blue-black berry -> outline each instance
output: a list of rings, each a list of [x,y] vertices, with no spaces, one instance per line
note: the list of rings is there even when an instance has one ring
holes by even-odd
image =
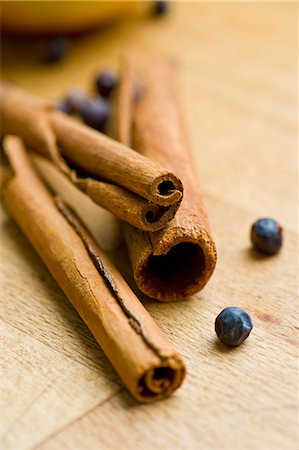
[[[57,104],[57,109],[68,114],[79,113],[83,104],[86,102],[86,96],[79,90],[74,89],[70,91],[69,91],[65,98]]]
[[[103,97],[108,98],[113,90],[114,90],[117,84],[118,80],[116,76],[116,75],[111,72],[107,71],[106,71],[97,75],[95,81],[96,87],[99,94]]]
[[[159,16],[163,15],[168,12],[169,8],[169,4],[168,1],[154,1],[153,4],[153,14],[157,16]]]
[[[45,45],[43,57],[42,55],[42,62],[49,64],[55,63],[60,61],[60,60],[64,59],[69,52],[70,48],[70,44],[69,39],[62,37],[56,37],[48,40]]]
[[[69,104],[64,100],[63,100],[56,102],[56,109],[60,111],[65,113],[66,114],[72,114],[72,109],[71,109]]]
[[[237,307],[227,307],[218,315],[215,321],[215,330],[218,337],[223,344],[228,346],[232,346],[236,347],[243,343],[250,333],[253,327],[253,325],[250,316],[246,312],[241,309]]]
[[[258,251],[268,255],[273,255],[279,251],[282,245],[283,239],[283,230],[279,223],[273,219],[269,218],[263,218],[258,220],[252,225],[251,232],[251,241],[254,248]]]
[[[89,126],[99,131],[104,132],[106,126],[111,114],[111,109],[110,104],[107,100],[103,99],[97,99],[95,100],[85,101],[81,106],[80,110],[80,114],[84,122]]]

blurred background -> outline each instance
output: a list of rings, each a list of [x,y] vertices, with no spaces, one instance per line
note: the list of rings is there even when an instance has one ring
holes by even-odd
[[[284,136],[282,149],[280,132],[295,126],[297,99],[297,59],[295,42],[297,34],[296,5],[291,3],[236,3],[112,1],[95,2],[49,1],[43,2],[1,2],[2,37],[1,42],[1,77],[16,82],[26,89],[57,101],[63,100],[71,89],[77,89],[89,96],[96,94],[95,78],[103,69],[117,73],[120,52],[127,45],[133,45],[143,53],[166,56],[176,61],[181,81],[182,95],[187,112],[187,120],[190,126],[194,152],[198,152],[204,188],[207,184],[212,192],[242,206],[245,200],[254,194],[254,201],[246,205],[257,213],[268,210],[276,217],[281,210],[295,228],[296,222],[293,206],[296,200],[295,189],[290,190],[285,180],[286,173],[296,183],[296,143],[292,134]],[[288,198],[290,202],[276,202],[278,198]],[[289,157],[284,156],[287,147]],[[223,187],[219,191],[219,179]]]

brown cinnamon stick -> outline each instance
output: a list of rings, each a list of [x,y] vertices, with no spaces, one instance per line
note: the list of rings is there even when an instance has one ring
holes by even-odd
[[[155,233],[146,233],[124,224],[126,240],[135,280],[140,290],[149,296],[162,301],[171,301],[192,295],[203,288],[213,273],[216,261],[216,250],[198,185],[184,123],[173,66],[165,61],[150,61],[142,70],[136,60],[136,55],[126,51],[122,61],[120,78],[118,111],[117,138],[122,142],[131,146],[143,155],[175,172],[184,184],[184,197],[176,216],[161,230]],[[134,100],[133,91],[137,79],[139,94]]]
[[[132,394],[139,402],[151,402],[169,395],[182,383],[185,372],[183,362],[175,351],[114,266],[71,209],[60,199],[55,200],[38,178],[30,163],[20,139],[13,136],[7,136],[4,141],[4,147],[13,172],[4,185],[2,191],[4,204],[41,257],[54,277],[87,325]]]
[[[80,189],[92,198],[91,199],[117,216],[140,229],[154,231],[160,229],[174,216],[182,197],[183,188],[181,182],[174,174],[112,139],[82,124],[53,108],[47,103],[10,84],[2,83],[0,87],[1,135],[14,134],[20,136],[29,147],[41,153],[52,160],[57,167]]]

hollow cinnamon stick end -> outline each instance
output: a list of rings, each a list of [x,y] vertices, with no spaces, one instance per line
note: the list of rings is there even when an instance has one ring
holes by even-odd
[[[186,374],[186,369],[180,357],[176,354],[175,354],[161,362],[161,364],[151,368],[144,373],[139,379],[135,388],[131,392],[135,399],[142,403],[151,403],[160,400],[169,396],[178,388],[179,388],[183,381]]]
[[[165,206],[169,206],[182,201],[183,195],[183,185],[180,179],[171,173],[166,173],[156,178],[155,182],[149,186],[149,194],[153,202],[157,203],[158,205]]]
[[[149,250],[149,246],[145,247],[142,255],[137,261],[133,261],[134,277],[139,289],[148,296],[163,302],[167,302],[180,300],[190,296],[202,290],[210,278],[214,270],[217,258],[216,248],[214,242],[208,233],[204,234],[195,238],[179,236],[171,242],[170,246],[165,245],[162,253],[156,256]]]

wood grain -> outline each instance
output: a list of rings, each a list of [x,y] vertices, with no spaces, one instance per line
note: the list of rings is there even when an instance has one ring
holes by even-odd
[[[128,395],[99,347],[18,229],[3,211],[2,218],[1,268],[3,293],[1,309],[3,324],[1,328],[3,376],[2,389],[2,413],[3,449],[167,448],[240,449],[298,449],[297,361],[298,321],[296,289],[298,283],[296,246],[298,239],[296,208],[297,59],[296,47],[297,7],[296,3],[177,3],[169,16],[157,21],[146,19],[112,27],[101,33],[83,37],[74,43],[71,57],[60,65],[45,68],[27,60],[25,49],[19,58],[7,57],[8,47],[15,56],[16,49],[4,40],[2,75],[39,94],[57,98],[72,84],[89,90],[91,77],[98,68],[116,67],[120,43],[135,44],[140,50],[173,56],[181,67],[181,76],[188,122],[205,201],[219,253],[216,271],[206,288],[187,302],[162,305],[145,300],[146,306],[187,362],[188,375],[184,385],[172,398],[154,405],[138,406]],[[84,209],[83,217],[104,247],[112,256],[123,273],[130,275],[123,242],[116,222],[108,213],[93,205],[61,179],[59,186],[73,206],[80,202]],[[246,343],[238,349],[228,350],[217,343],[213,329],[214,319],[221,309],[230,305],[242,306],[253,316],[254,330]],[[259,257],[250,250],[248,237],[250,224],[260,216],[272,216],[284,224],[285,244],[281,253],[273,258]],[[51,173],[44,165],[43,173]]]

